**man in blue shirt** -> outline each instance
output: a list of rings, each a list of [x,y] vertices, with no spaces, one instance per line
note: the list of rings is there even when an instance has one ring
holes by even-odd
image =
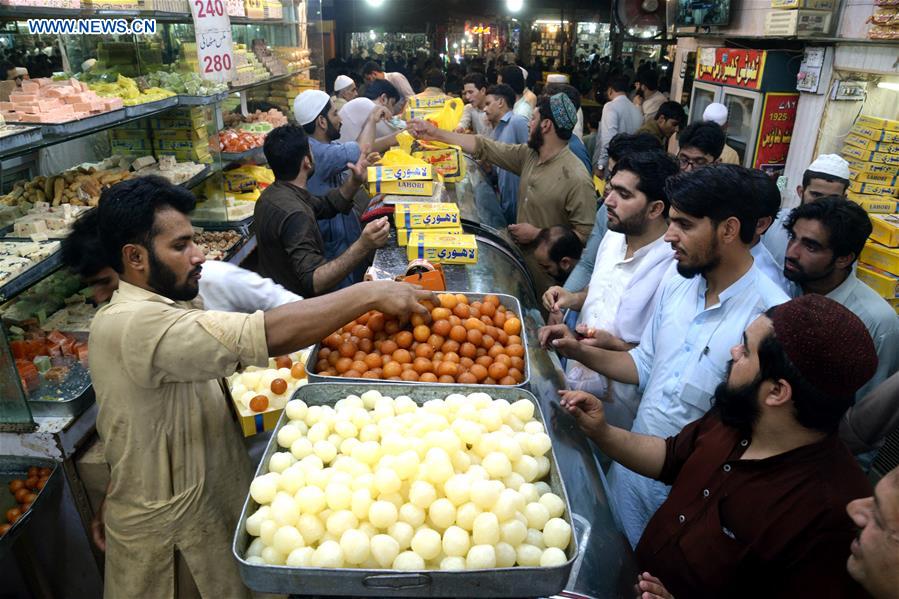
[[[507,144],[526,144],[529,136],[528,119],[512,111],[515,101],[515,93],[509,85],[499,84],[490,87],[487,92],[485,111],[488,120],[493,127],[492,139]],[[519,176],[498,167],[493,167],[496,173],[500,197],[500,215],[494,215],[495,223],[487,223],[500,228],[516,222],[519,184]],[[487,216],[495,212],[487,201],[482,203]]]
[[[552,343],[559,353],[576,360],[613,380],[638,385],[642,396],[632,430],[637,433],[667,437],[677,434],[686,425],[709,411],[716,387],[725,379],[732,346],[741,343],[743,332],[755,318],[771,307],[787,301],[789,297],[754,265],[749,246],[756,230],[757,216],[753,203],[755,189],[747,169],[732,165],[715,165],[671,178],[665,186],[671,203],[669,228],[664,239],[674,247],[678,274],[670,277],[638,346],[627,352],[606,350],[579,343],[562,324],[551,327],[556,338]],[[614,464],[610,469],[607,481],[613,512],[632,545],[636,546],[648,521],[668,495],[669,487]]]
[[[342,143],[336,141],[340,135],[341,121],[327,94],[319,90],[309,90],[296,97],[294,104],[295,117],[309,137],[309,145],[316,167],[307,182],[307,191],[316,196],[325,196],[329,190],[340,187],[345,177],[346,165],[358,161],[363,148],[358,141]],[[333,218],[317,221],[325,244],[325,258],[332,260],[344,253],[361,235],[362,228],[358,217],[354,211],[347,214],[339,214]],[[376,122],[389,116],[386,108],[377,105],[372,111],[359,137],[369,150],[373,142]],[[362,280],[366,266],[362,264],[337,285],[336,289],[343,288]]]

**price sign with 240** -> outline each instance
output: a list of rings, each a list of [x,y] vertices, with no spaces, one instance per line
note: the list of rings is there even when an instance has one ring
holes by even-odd
[[[231,35],[230,19],[227,12],[224,0],[191,0],[191,7],[196,35],[196,49],[200,72],[204,78],[217,81],[229,81],[233,79],[234,75],[233,41]]]

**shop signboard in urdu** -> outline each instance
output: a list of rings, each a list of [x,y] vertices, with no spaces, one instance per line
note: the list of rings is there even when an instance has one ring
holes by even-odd
[[[231,26],[224,0],[190,0],[191,9],[195,31],[197,57],[201,76],[205,79],[222,82],[227,82],[234,79],[236,66],[234,58]]]
[[[761,50],[722,48],[702,48],[699,52],[699,58],[697,62],[695,80],[704,81],[758,91],[761,87],[766,58],[766,52]]]
[[[782,172],[786,159],[795,122],[799,95],[798,93],[770,93],[765,95],[755,155],[754,168],[762,169],[771,174],[777,174]]]

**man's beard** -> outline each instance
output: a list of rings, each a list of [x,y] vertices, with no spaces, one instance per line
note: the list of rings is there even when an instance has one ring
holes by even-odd
[[[628,218],[623,220],[610,209],[608,210],[614,214],[616,220],[615,224],[609,219],[608,226],[609,230],[626,235],[637,236],[645,233],[648,220],[648,215],[646,210],[637,213]]]
[[[718,266],[721,260],[718,250],[718,240],[713,237],[712,244],[705,257],[705,261],[696,265],[686,265],[679,261],[676,264],[677,271],[683,278],[692,278],[698,275],[704,275]]]
[[[760,409],[758,403],[758,391],[762,383],[761,372],[752,382],[735,388],[730,388],[726,380],[729,379],[732,361],[728,363],[727,376],[725,382],[720,383],[715,390],[714,399],[714,406],[718,411],[719,417],[723,423],[737,429],[744,435],[749,435],[760,417]]]
[[[539,126],[534,129],[533,133],[529,137],[528,142],[528,146],[535,151],[539,152],[544,144],[544,137],[542,131]]]
[[[570,274],[572,269],[566,270],[557,265],[555,273],[550,273],[550,274],[554,281],[561,284],[565,282]]]
[[[161,295],[176,301],[189,301],[195,299],[199,292],[199,285],[190,277],[184,284],[178,285],[177,275],[163,263],[159,259],[151,248],[148,253],[150,270],[148,276],[148,285]],[[198,265],[189,275],[193,275],[201,272],[202,267]]]
[[[329,141],[335,141],[339,139],[340,135],[340,128],[334,126],[330,119],[326,119],[328,123],[328,127],[326,131],[326,135]]]
[[[785,266],[783,272],[785,278],[795,283],[800,284],[817,281],[828,277],[833,271],[835,267],[835,259],[831,261],[828,269],[819,275],[810,275],[802,269],[798,262],[791,258],[785,258]],[[797,268],[797,270],[789,270],[785,267],[787,263],[791,264]]]

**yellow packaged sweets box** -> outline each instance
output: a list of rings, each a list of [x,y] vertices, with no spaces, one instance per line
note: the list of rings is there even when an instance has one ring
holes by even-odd
[[[478,253],[477,242],[475,236],[470,234],[454,235],[446,235],[429,232],[416,232],[411,236],[407,247],[407,256],[408,260],[422,259],[432,262],[437,262],[447,264],[472,264],[477,263]]]
[[[895,166],[899,165],[899,154],[892,154],[867,150],[850,145],[846,145],[843,149],[842,153],[845,157],[859,160],[872,162]]]
[[[899,153],[899,142],[872,141],[860,135],[851,133],[845,137],[845,143],[858,148],[879,152],[892,153]]]
[[[443,177],[445,182],[455,182],[461,180],[465,175],[465,162],[461,147],[453,145],[449,145],[438,142],[427,142],[417,141],[413,146],[412,156],[419,158],[433,166],[437,173]]]
[[[899,132],[887,131],[883,129],[868,127],[857,123],[851,128],[851,133],[861,136],[873,141],[880,142],[884,142],[899,143]]]
[[[867,264],[859,263],[857,267],[857,277],[885,299],[892,299],[899,298],[899,276],[893,275],[883,270]]]
[[[893,168],[893,173],[878,173],[850,171],[850,180],[863,183],[872,183],[887,186],[899,186],[899,174],[897,174],[897,169]]]
[[[429,95],[428,96],[416,95],[408,99],[408,106],[413,109],[426,109],[433,110],[442,108],[449,98],[449,96],[441,95],[437,96]]]
[[[852,191],[847,191],[847,198],[861,206],[866,212],[874,214],[893,214],[899,212],[899,201],[887,197],[859,194]]]
[[[858,160],[849,156],[844,156],[849,164],[850,172],[854,172],[860,174],[864,174],[868,173],[873,174],[880,174],[895,175],[897,170],[895,165],[880,163],[869,162]]]
[[[873,231],[869,238],[890,248],[895,248],[899,247],[899,215],[891,214],[875,214],[870,216],[873,227]]]
[[[368,167],[368,179],[370,193],[375,194],[417,195],[430,196],[434,193],[433,167],[416,159],[416,164],[412,165],[378,166]]]
[[[899,132],[899,120],[894,120],[870,116],[859,116],[854,124],[875,129],[881,129]]]
[[[369,184],[369,191],[371,195],[378,194],[403,195],[420,196],[432,196],[435,188],[435,181],[413,180],[415,181],[376,181]]]
[[[880,196],[895,197],[899,194],[899,187],[883,185],[877,183],[859,182],[855,180],[851,180],[849,186],[849,190],[855,193]]]
[[[860,257],[860,261],[868,265],[873,266],[893,275],[899,276],[899,249],[887,247],[874,241],[869,240],[865,245]]]
[[[395,227],[400,228],[413,229],[461,227],[461,217],[458,206],[453,203],[413,203],[411,204],[397,204],[395,208]]]
[[[416,228],[410,229],[401,227],[397,227],[397,244],[401,247],[408,245],[409,239],[417,233],[429,232],[437,234],[458,235],[464,234],[461,227],[439,228],[430,228],[426,229]]]

